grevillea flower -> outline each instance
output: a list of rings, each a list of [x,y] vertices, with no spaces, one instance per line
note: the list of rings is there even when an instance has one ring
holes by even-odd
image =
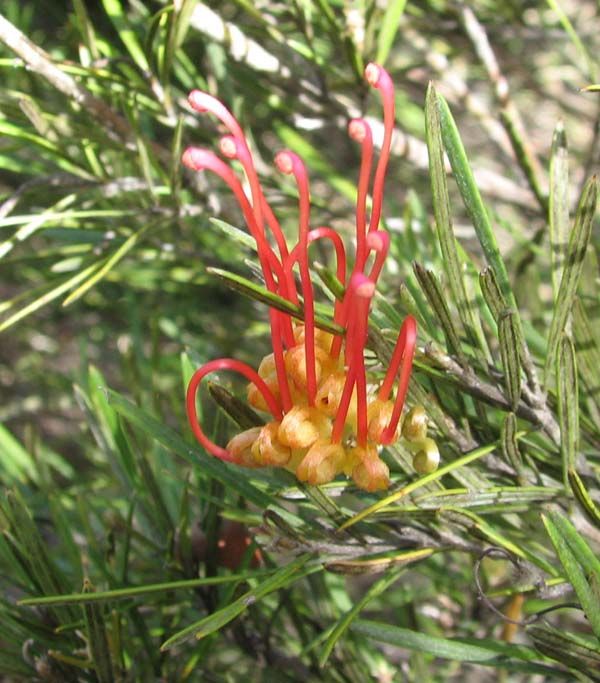
[[[400,438],[400,424],[411,373],[417,333],[415,318],[408,316],[401,327],[390,362],[382,382],[376,387],[366,378],[365,357],[370,306],[389,247],[389,235],[379,227],[394,121],[394,88],[388,72],[376,64],[368,64],[364,78],[381,94],[384,116],[384,140],[374,171],[372,130],[365,119],[351,120],[348,135],[362,146],[356,209],[356,252],[353,267],[348,274],[345,247],[339,235],[331,227],[311,227],[308,173],[301,159],[291,151],[279,151],[274,160],[279,171],[294,177],[298,193],[298,239],[291,249],[263,192],[247,141],[237,120],[221,102],[201,90],[190,93],[189,103],[197,112],[209,112],[216,116],[230,133],[221,139],[219,147],[223,157],[240,162],[247,182],[248,192],[230,166],[210,150],[191,147],[186,150],[181,161],[191,169],[213,171],[225,181],[237,199],[248,228],[256,243],[259,260],[267,290],[303,308],[303,324],[295,323],[289,314],[271,307],[269,311],[273,352],[263,359],[257,371],[242,362],[229,358],[209,361],[194,373],[187,390],[187,414],[195,437],[206,450],[220,459],[247,467],[278,466],[294,472],[299,480],[314,484],[328,483],[339,473],[351,477],[360,488],[371,491],[389,487],[389,469],[378,454],[382,447]],[[203,377],[218,370],[238,371],[249,382],[247,399],[252,406],[271,415],[264,427],[255,427],[237,434],[224,448],[209,440],[199,423],[196,411],[196,394]],[[309,261],[309,244],[324,239],[332,243],[337,261],[336,274],[346,293],[334,306],[333,323],[344,333],[332,334],[317,328]],[[434,441],[427,437],[427,417],[423,409],[416,406],[404,420],[403,434],[415,455],[414,466],[420,473],[434,470],[440,457]],[[368,215],[369,189],[372,199]]]

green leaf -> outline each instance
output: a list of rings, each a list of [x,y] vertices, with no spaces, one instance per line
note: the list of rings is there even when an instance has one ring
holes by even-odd
[[[132,587],[128,587],[110,590],[28,598],[19,600],[18,604],[24,606],[42,606],[76,604],[87,604],[99,602],[110,602],[130,599],[155,594],[161,594],[174,590],[188,590],[204,586],[213,586],[236,582],[246,581],[253,578],[261,578],[272,573],[271,569],[242,573],[169,582]]]
[[[125,15],[123,6],[120,0],[101,0],[106,12],[118,33],[121,40],[127,49],[133,60],[144,73],[151,74],[151,69],[146,56],[138,39],[134,31],[129,24]]]
[[[29,480],[33,482],[38,482],[38,476],[34,459],[17,440],[10,432],[7,428],[0,424],[0,479],[4,484],[20,482],[25,483]]]
[[[46,594],[64,593],[68,583],[65,577],[52,558],[48,548],[43,539],[23,498],[18,491],[6,491],[4,500],[0,502],[0,527],[9,543],[11,550],[16,562],[23,568],[31,584],[36,590]],[[57,612],[55,617],[59,624],[62,616]],[[72,612],[67,611],[72,620],[76,618]]]
[[[585,184],[578,206],[573,229],[570,236],[566,260],[554,309],[554,313],[549,333],[548,346],[545,368],[546,378],[554,365],[561,335],[564,330],[573,305],[582,270],[585,255],[590,238],[598,199],[598,183],[595,175]]]
[[[523,662],[533,662],[538,656],[535,650],[521,645],[513,645],[489,639],[474,640],[442,638],[400,627],[369,620],[355,620],[350,628],[352,632],[372,639],[378,643],[385,643],[402,648],[426,653],[439,658],[463,662],[471,662],[494,667],[509,664],[511,658]],[[537,665],[535,669],[549,673],[548,668]]]
[[[319,655],[319,664],[322,668],[327,661],[337,642],[348,629],[353,622],[370,601],[378,597],[388,588],[393,585],[404,572],[405,568],[401,567],[392,570],[373,584],[365,593],[359,601],[355,603],[353,607],[337,621],[331,630],[323,646]]]
[[[526,628],[527,635],[533,642],[535,647],[543,654],[562,664],[581,671],[587,680],[592,671],[600,673],[600,651],[593,643],[563,629],[554,628],[548,625],[533,625]],[[598,680],[597,676],[592,680]]]
[[[568,472],[575,467],[579,438],[579,412],[577,367],[574,347],[569,337],[563,333],[560,340],[557,357],[556,380],[556,388],[558,404],[558,412],[561,440],[561,450],[564,484],[568,487]]]
[[[312,556],[308,554],[304,554],[261,583],[253,589],[249,590],[236,600],[223,608],[194,623],[175,634],[162,644],[161,650],[165,651],[192,637],[201,639],[222,628],[247,610],[249,606],[255,603],[273,592],[281,589],[309,574],[321,570],[319,566],[304,567]]]
[[[462,267],[453,230],[449,195],[447,185],[438,101],[434,85],[430,83],[427,90],[425,110],[426,133],[433,204],[437,234],[442,254],[442,260],[448,284],[461,319],[465,328],[472,338],[476,337],[482,349],[487,348],[472,305],[469,301],[462,272]]]
[[[94,263],[94,264],[80,271],[75,275],[64,280],[58,286],[51,285],[44,293],[3,321],[0,325],[0,334],[24,318],[35,312],[74,287],[91,275],[98,267],[101,267],[101,263]]]
[[[114,679],[112,664],[102,607],[92,604],[84,604],[83,609],[84,617],[88,639],[88,643],[90,652],[99,683],[112,683]],[[93,592],[93,588],[90,582],[86,578],[83,588],[83,592]]]
[[[559,122],[555,129],[552,143],[550,167],[549,218],[553,292],[555,301],[557,297],[564,265],[566,260],[570,226],[569,213],[569,182],[567,141],[563,123]]]
[[[243,294],[249,298],[259,301],[285,313],[287,313],[299,320],[303,320],[303,312],[301,307],[295,305],[284,298],[267,290],[266,288],[256,284],[244,277],[218,268],[207,268],[207,272],[215,275],[225,282],[231,288]],[[343,334],[344,331],[342,327],[319,316],[315,316],[315,323],[317,327],[326,331],[336,334]]]
[[[600,640],[600,562],[593,551],[568,519],[557,513],[550,512],[541,516],[559,558],[564,568],[565,574],[573,587],[595,635]]]
[[[440,285],[434,273],[415,262],[413,266],[415,274],[424,293],[440,324],[445,335],[448,347],[450,352],[458,356],[461,361],[465,361],[465,357],[462,351],[459,335],[447,305]]]
[[[381,28],[379,32],[377,43],[377,51],[376,62],[383,66],[388,56],[395,37],[398,31],[399,24],[406,6],[407,0],[390,0],[385,6],[385,11],[383,16],[380,21]]]
[[[568,470],[568,480],[574,495],[577,501],[590,522],[600,529],[600,510],[593,500],[582,479],[574,468]]]
[[[488,264],[495,272],[502,294],[511,307],[517,308],[504,261],[501,256],[496,237],[476,183],[462,142],[456,125],[449,108],[444,98],[438,94],[437,98],[439,109],[443,144],[449,159],[457,185],[466,209],[470,217]]]
[[[143,227],[131,235],[107,258],[103,262],[98,269],[93,272],[89,278],[80,285],[64,300],[62,305],[65,307],[71,304],[82,296],[107,275],[126,255],[140,240],[151,227],[156,227],[156,223],[152,223]]]
[[[585,395],[588,400],[597,411],[597,426],[600,430],[600,346],[585,309],[580,299],[576,296],[573,308],[573,332],[575,343],[577,366],[582,383],[585,388]]]
[[[209,392],[214,401],[230,416],[243,431],[257,426],[261,426],[265,424],[265,420],[262,418],[244,401],[235,396],[224,387],[215,382],[208,382],[208,386]]]
[[[514,468],[521,477],[523,469],[522,457],[518,447],[518,443],[516,438],[517,428],[517,422],[515,414],[511,412],[506,415],[503,421],[501,431],[501,439],[502,451],[505,458]]]
[[[424,476],[376,502],[376,503],[362,510],[348,519],[340,526],[340,530],[347,528],[389,506],[396,501],[418,489],[425,486],[434,481],[436,481],[445,475],[485,456],[494,451],[499,446],[495,442],[475,449],[450,463],[441,467],[433,472]]]
[[[256,252],[257,250],[257,246],[253,237],[245,231],[217,218],[211,217],[209,220],[215,227],[244,247],[251,249]]]
[[[229,466],[213,456],[205,454],[200,447],[192,446],[171,429],[144,411],[116,392],[106,389],[107,398],[110,406],[125,418],[134,424],[151,438],[156,440],[185,460],[224,484],[226,488],[236,492],[262,509],[266,509],[273,503],[273,499],[254,486],[241,475],[238,468]]]
[[[516,316],[512,311],[508,311],[499,318],[498,328],[500,349],[506,390],[512,410],[516,411],[519,403],[521,392],[521,379],[520,348],[519,330],[517,329]]]

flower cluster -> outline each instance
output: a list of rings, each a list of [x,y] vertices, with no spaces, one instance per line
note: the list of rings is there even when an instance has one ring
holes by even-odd
[[[263,359],[257,371],[236,359],[211,360],[194,373],[187,390],[187,413],[195,437],[210,453],[224,460],[248,467],[279,466],[294,472],[299,480],[314,484],[325,484],[341,473],[352,478],[359,487],[370,492],[389,487],[389,469],[379,456],[380,446],[393,443],[402,435],[415,455],[414,466],[420,472],[432,471],[440,458],[434,441],[427,437],[427,417],[421,406],[412,409],[399,427],[408,388],[416,342],[416,322],[411,315],[404,320],[387,371],[378,388],[368,382],[364,359],[370,305],[389,247],[389,236],[380,226],[384,187],[394,122],[394,90],[389,74],[377,64],[369,64],[364,72],[367,82],[379,91],[384,107],[384,139],[374,171],[372,130],[365,119],[351,120],[348,135],[362,146],[356,209],[356,253],[351,272],[347,274],[346,253],[341,237],[330,227],[311,228],[308,173],[301,159],[291,151],[278,152],[274,160],[279,171],[294,177],[299,197],[298,242],[290,249],[278,221],[265,197],[247,141],[237,120],[221,102],[205,92],[193,91],[188,100],[195,111],[213,113],[228,131],[219,144],[222,157],[241,163],[250,195],[229,165],[210,150],[191,147],[184,152],[183,163],[194,171],[211,170],[223,179],[237,199],[254,241],[267,290],[302,308],[303,324],[295,323],[289,314],[271,307],[269,311],[273,352]],[[263,426],[249,429],[235,436],[224,448],[211,441],[202,430],[196,414],[196,392],[203,377],[218,370],[236,370],[248,380],[248,402],[257,409],[271,414],[271,420]],[[310,243],[327,239],[334,247],[337,263],[336,274],[346,293],[333,307],[333,328],[344,332],[333,334],[317,328],[308,253]],[[370,188],[372,197],[369,216],[367,202]]]

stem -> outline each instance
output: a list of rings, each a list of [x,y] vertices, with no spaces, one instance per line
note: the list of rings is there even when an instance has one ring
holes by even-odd
[[[224,136],[219,143],[219,149],[224,156],[230,159],[238,159],[242,166],[249,182],[252,198],[252,208],[256,223],[264,237],[264,227],[262,210],[263,204],[263,195],[258,176],[255,170],[249,149],[246,143],[233,136]]]
[[[242,362],[232,358],[223,358],[210,361],[197,370],[192,377],[188,385],[186,397],[186,409],[189,423],[196,439],[208,452],[217,457],[228,462],[236,462],[228,451],[211,441],[205,434],[199,424],[196,408],[196,394],[201,381],[206,375],[219,370],[231,370],[242,374],[246,379],[254,384],[261,393],[274,419],[281,420],[282,416],[281,408],[277,400],[266,384],[254,369]]]
[[[375,251],[375,260],[368,278],[376,285],[389,250],[390,238],[388,232],[377,230],[368,234],[366,241],[367,248],[371,251]]]
[[[384,121],[384,137],[373,183],[373,198],[369,232],[378,229],[381,215],[385,179],[390,153],[392,135],[394,126],[395,114],[394,88],[393,83],[387,71],[377,64],[369,63],[365,70],[365,77],[368,83],[379,90],[383,101]]]
[[[371,300],[375,290],[374,284],[364,274],[359,273],[352,275],[349,291],[349,303],[348,308],[352,313],[349,319],[348,330],[346,340],[346,349],[348,370],[338,410],[332,430],[332,443],[339,443],[343,431],[355,383],[357,388],[357,440],[360,446],[366,446],[367,436],[367,413],[366,376],[364,364],[364,350],[367,338],[369,309]]]
[[[336,255],[336,278],[345,286],[346,276],[346,257],[344,244],[339,234],[329,227],[322,226],[311,230],[308,234],[308,244],[321,239],[329,239],[332,243],[334,247]],[[299,261],[299,257],[300,245],[298,244],[292,251],[289,256],[284,265],[285,272],[287,280],[292,280],[292,270],[295,263]],[[336,299],[334,306],[334,322],[338,320],[343,303]]]
[[[366,257],[365,237],[366,233],[366,209],[368,188],[372,165],[373,151],[372,129],[364,119],[354,119],[349,123],[348,132],[352,139],[361,143],[361,161],[357,194],[356,213],[356,255],[354,271],[358,272],[362,270]]]
[[[219,147],[223,155],[230,159],[238,159],[244,169],[250,185],[252,197],[252,211],[259,239],[256,238],[260,260],[262,251],[269,254],[271,262],[277,260],[267,240],[264,228],[263,215],[263,209],[270,208],[266,202],[252,159],[249,149],[246,143],[233,136],[224,136],[220,141]],[[281,328],[288,347],[293,345],[293,331],[290,317],[279,314],[281,319]],[[278,274],[277,288],[273,290],[285,298],[290,299],[288,291],[289,285],[284,277]],[[292,280],[291,286],[296,290]],[[274,215],[270,212],[271,216],[274,220]],[[278,245],[281,253],[281,244]],[[285,249],[287,254],[287,245]]]
[[[208,93],[196,89],[191,91],[188,97],[188,101],[191,107],[196,111],[200,113],[210,112],[217,117],[236,139],[240,140],[245,145],[245,137],[241,127],[237,120],[225,105],[219,100]]]
[[[267,287],[271,292],[276,293],[278,289],[273,276],[273,266],[280,284],[285,282],[285,272],[266,239],[263,230],[257,225],[253,211],[240,183],[230,167],[210,151],[197,148],[188,148],[183,155],[182,160],[185,165],[197,171],[205,169],[213,171],[227,183],[237,199],[251,233],[257,244],[258,254]],[[271,316],[271,334],[276,363],[277,377],[281,394],[286,404],[289,396],[289,387],[282,354],[283,349],[279,339],[282,335],[288,345],[293,345],[293,333],[290,317],[277,312],[275,316]]]
[[[401,416],[408,389],[416,343],[417,329],[415,318],[409,315],[405,320],[400,331],[385,378],[378,395],[379,400],[386,401],[389,397],[396,374],[400,370],[399,382],[393,409],[389,424],[383,432],[381,438],[381,443],[386,444],[392,441]]]
[[[308,261],[308,242],[310,207],[308,180],[306,169],[300,158],[292,152],[284,151],[277,154],[275,162],[279,170],[286,174],[293,174],[297,183],[299,195],[299,251],[298,258],[304,303],[305,343],[305,349],[307,380],[307,398],[310,406],[314,406],[317,387],[315,357],[315,342],[314,301]]]
[[[193,90],[187,98],[193,109],[201,113],[209,112],[216,116],[229,131],[237,143],[239,157],[251,185],[255,184],[256,194],[253,189],[253,200],[254,208],[257,213],[257,221],[262,230],[263,226],[262,217],[264,215],[278,245],[282,259],[287,253],[287,246],[281,228],[267,202],[259,182],[257,174],[245,135],[238,121],[223,103],[208,93],[198,90]]]

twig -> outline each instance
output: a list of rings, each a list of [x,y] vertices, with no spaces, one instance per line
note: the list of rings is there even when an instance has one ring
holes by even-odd
[[[543,175],[542,168],[529,143],[522,119],[511,97],[508,82],[501,70],[484,28],[478,20],[471,8],[461,2],[459,6],[458,12],[461,23],[472,44],[477,56],[484,67],[493,86],[495,96],[501,108],[501,119],[509,137],[517,160],[545,216],[548,208],[548,203],[546,195],[542,189],[541,179]]]
[[[282,82],[292,82],[292,72],[282,64],[282,61],[246,35],[235,25],[222,19],[214,11],[202,4],[198,4],[192,14],[190,26],[210,39],[224,46],[234,60],[241,62],[256,70],[271,75],[276,74]],[[527,188],[523,188],[511,180],[487,169],[476,169],[475,176],[479,187],[485,195],[510,203],[530,208],[536,199]],[[391,153],[398,157],[405,158],[418,168],[424,170],[428,170],[428,157],[426,144],[421,140],[395,127]],[[310,100],[311,105],[322,107],[322,85],[306,77],[293,81],[294,86],[299,87]],[[357,107],[353,109],[346,97],[329,92],[329,100],[343,115],[340,119],[340,127],[344,127],[349,113],[352,118],[361,114]],[[381,121],[367,117],[373,131],[375,145],[379,145],[384,136]],[[323,128],[324,118],[320,117],[304,117],[305,125],[310,122],[311,129]],[[290,60],[297,62],[299,56],[290,52]],[[447,172],[450,173],[450,167],[447,163]]]
[[[443,369],[450,375],[457,380],[465,391],[489,404],[510,411],[511,407],[510,403],[498,388],[480,379],[471,368],[462,366],[451,357],[436,349],[429,343],[425,348],[425,355],[431,359],[437,366]],[[560,429],[554,417],[545,404],[541,407],[533,407],[521,400],[517,407],[516,414],[521,417],[541,427],[544,431],[556,445],[560,445]]]
[[[21,58],[30,70],[38,74],[68,98],[86,110],[94,119],[100,123],[110,138],[122,144],[126,144],[132,149],[136,149],[133,131],[127,120],[118,114],[102,100],[96,97],[72,77],[59,68],[48,53],[31,41],[0,13],[0,41]],[[153,143],[153,149],[162,161],[168,161],[170,157],[170,152],[159,145]]]

